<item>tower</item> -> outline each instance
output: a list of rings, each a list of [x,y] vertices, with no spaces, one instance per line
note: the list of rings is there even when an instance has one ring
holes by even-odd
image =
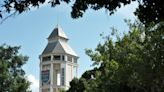
[[[68,39],[66,35],[63,31],[59,26],[56,26],[54,30],[52,32],[47,39],[48,39],[48,43],[46,47],[40,56],[39,55],[40,61],[40,92],[59,92],[57,91],[61,88],[64,89],[68,89],[69,87],[69,83],[76,75],[77,77],[77,71],[78,63],[77,65],[78,56],[73,50],[67,43]]]

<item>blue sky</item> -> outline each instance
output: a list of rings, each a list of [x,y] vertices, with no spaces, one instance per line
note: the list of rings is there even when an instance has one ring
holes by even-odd
[[[32,11],[26,12],[20,15],[15,16],[8,19],[2,24],[0,24],[0,46],[4,43],[14,46],[21,46],[20,54],[21,52],[21,54],[29,56],[29,59],[27,63],[23,68],[24,68],[29,79],[33,84],[32,84],[31,88],[34,92],[38,92],[39,70],[39,55],[40,55],[47,44],[47,39],[46,39],[58,23],[60,25],[70,40],[69,39],[69,44],[75,51],[79,56],[80,57],[78,61],[79,66],[78,73],[79,76],[85,71],[92,68],[91,67],[92,62],[91,62],[89,57],[85,54],[85,50],[83,49],[89,48],[94,49],[100,41],[102,41],[101,37],[98,35],[103,32],[108,35],[111,31],[110,28],[113,27],[117,28],[120,32],[127,32],[128,29],[124,21],[125,18],[134,20],[136,18],[133,14],[134,11],[137,6],[136,2],[132,4],[118,10],[114,15],[110,16],[109,15],[105,10],[106,9],[99,10],[99,11],[87,10],[83,17],[78,19],[72,19],[70,15],[71,7],[70,5],[63,4],[55,8],[50,8],[50,6],[48,5],[44,5],[38,9],[32,9]]]

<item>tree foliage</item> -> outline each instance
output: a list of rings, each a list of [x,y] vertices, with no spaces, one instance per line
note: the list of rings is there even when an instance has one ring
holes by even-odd
[[[80,79],[75,79],[71,82],[71,86],[68,92],[163,92],[164,88],[164,33],[164,23],[160,23],[153,27],[145,28],[141,23],[137,22],[133,23],[135,24],[128,23],[130,31],[122,37],[115,35],[117,39],[118,40],[114,41],[111,38],[112,35],[105,37],[105,41],[102,43],[98,44],[96,49],[94,51],[90,50],[86,50],[87,55],[90,57],[93,62],[94,69],[85,72]],[[78,90],[80,89],[81,91]]]
[[[0,92],[29,92],[29,86],[30,84],[25,77],[25,72],[22,68],[22,67],[26,62],[28,59],[28,57],[27,56],[23,56],[18,54],[18,51],[20,47],[14,47],[3,45],[1,46],[0,47]]]
[[[83,81],[85,80],[74,78],[70,83],[71,88],[66,92],[83,92],[85,88],[84,87],[84,82]]]
[[[136,10],[136,12],[135,13],[142,22],[147,24],[148,23],[153,22],[157,23],[161,21],[164,21],[164,11],[163,13],[164,5],[164,1],[162,0],[74,0],[49,0],[49,4],[53,7],[60,4],[62,2],[66,2],[67,4],[71,2],[73,2],[72,10],[71,14],[72,18],[77,18],[82,17],[86,10],[90,8],[96,10],[98,10],[104,8],[111,14],[112,14],[119,8],[132,3],[134,1],[138,2],[139,6]],[[19,14],[30,9],[30,7],[38,7],[42,4],[44,4],[46,0],[2,0],[5,2],[0,3],[1,8],[0,9],[0,16],[1,18],[4,14],[5,13],[12,13],[10,12],[14,13],[12,14],[19,13]]]

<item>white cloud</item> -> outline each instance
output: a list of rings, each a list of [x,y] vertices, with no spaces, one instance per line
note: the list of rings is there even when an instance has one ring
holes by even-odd
[[[35,78],[35,76],[31,74],[27,76],[28,80],[31,82],[30,88],[32,91],[33,92],[39,92],[39,80]]]
[[[136,2],[132,2],[131,4],[124,6],[117,10],[119,11],[116,13],[120,14],[125,18],[131,19],[136,18],[134,14],[132,13],[135,12],[136,8],[138,7],[138,3]]]

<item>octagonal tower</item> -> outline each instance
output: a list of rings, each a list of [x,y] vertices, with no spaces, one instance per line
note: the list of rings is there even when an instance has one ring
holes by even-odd
[[[66,35],[63,31],[59,26],[56,26],[55,28],[49,36],[48,39],[48,43],[41,55],[39,56],[40,60],[40,92],[58,92],[59,88],[66,89],[70,88],[69,87],[69,82],[75,77],[77,77],[77,68],[78,66],[77,61],[79,57],[78,56],[71,47],[67,44],[68,39]]]

